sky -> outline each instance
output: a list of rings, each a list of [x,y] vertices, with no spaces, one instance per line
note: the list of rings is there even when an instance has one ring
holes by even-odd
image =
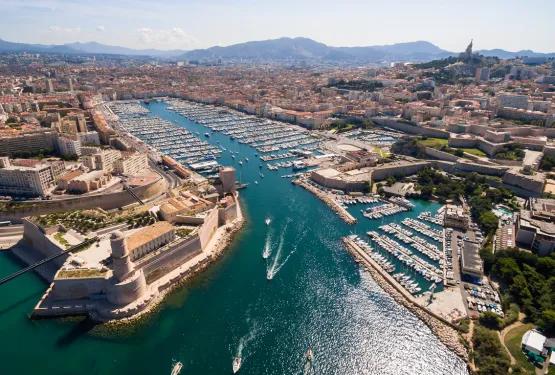
[[[0,0],[0,39],[15,42],[43,44],[58,44],[95,41],[100,43],[134,48],[179,49],[189,50],[217,45],[223,46],[255,40],[263,40],[284,37],[307,37],[331,46],[366,46],[425,40],[449,51],[463,51],[473,38],[475,50],[499,48],[511,51],[529,49],[539,52],[555,52],[555,32],[552,26],[552,17],[555,12],[555,0],[467,0],[463,1],[441,0],[237,0],[93,0]]]

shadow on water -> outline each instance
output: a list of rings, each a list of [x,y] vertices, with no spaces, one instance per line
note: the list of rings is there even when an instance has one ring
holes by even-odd
[[[56,340],[55,345],[60,348],[66,347],[72,344],[82,337],[87,334],[94,329],[97,324],[90,319],[86,318],[81,321],[75,325],[66,333]]]
[[[6,314],[31,300],[35,301],[41,296],[45,293],[41,290],[24,298],[17,301],[16,301],[10,305],[1,309],[0,310],[0,320],[4,314]]]

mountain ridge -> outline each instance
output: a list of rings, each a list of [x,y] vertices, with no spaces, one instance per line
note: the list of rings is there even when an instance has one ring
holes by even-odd
[[[95,41],[70,43],[59,45],[48,45],[11,42],[0,39],[0,52],[56,53],[67,54],[98,54],[136,56],[148,56],[162,58],[185,58],[190,60],[231,59],[287,60],[290,59],[332,61],[360,61],[364,62],[385,60],[392,61],[429,61],[458,55],[458,53],[444,50],[430,42],[421,40],[412,42],[405,42],[386,45],[343,47],[339,46],[335,47],[306,38],[301,37],[293,38],[284,37],[275,39],[245,42],[223,47],[219,46],[188,51],[178,50],[139,49],[101,44]],[[503,59],[513,58],[517,56],[542,57],[555,57],[555,53],[541,53],[528,50],[513,52],[502,49],[484,50],[475,51],[486,56],[496,56]]]

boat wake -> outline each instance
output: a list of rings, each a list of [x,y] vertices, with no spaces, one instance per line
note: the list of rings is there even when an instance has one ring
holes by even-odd
[[[278,266],[278,262],[281,255],[282,250],[284,242],[284,238],[286,233],[288,223],[287,223],[284,228],[281,235],[279,244],[277,252],[271,264],[267,269],[267,280],[271,280],[279,270],[282,266]]]
[[[265,245],[262,256],[263,256],[263,259],[267,259],[271,254],[272,250],[272,231],[270,230],[267,235]]]
[[[255,339],[259,330],[259,328],[256,324],[252,324],[254,325],[250,328],[249,332],[240,338],[235,357],[244,358],[243,355],[243,351],[251,341]]]

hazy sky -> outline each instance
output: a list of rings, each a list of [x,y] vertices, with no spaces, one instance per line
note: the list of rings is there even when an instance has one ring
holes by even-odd
[[[555,52],[555,31],[552,20],[555,9],[555,0],[467,0],[463,1],[437,0],[284,0],[235,0],[231,1],[215,0],[92,0],[0,0],[0,38],[9,41],[48,44],[95,41],[106,44],[138,48],[179,49],[205,48],[215,45],[226,45],[255,40],[303,36],[334,46],[369,46],[421,40],[427,40],[446,50],[463,51],[473,37],[475,49],[501,48],[513,51],[529,49],[539,52]]]

